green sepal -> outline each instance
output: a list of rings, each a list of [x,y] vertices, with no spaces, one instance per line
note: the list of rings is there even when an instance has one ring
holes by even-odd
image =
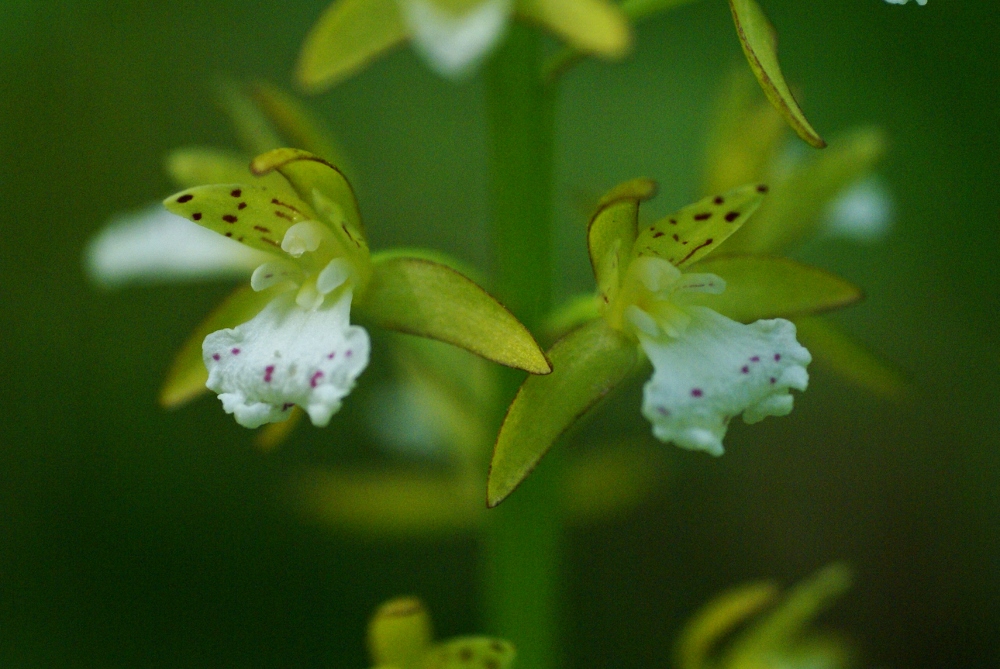
[[[632,251],[632,257],[653,256],[662,258],[679,268],[685,268],[697,262],[716,249],[722,242],[739,229],[761,204],[768,187],[761,185],[746,185],[731,190],[721,195],[708,196],[642,229],[639,233]]]
[[[912,383],[900,372],[868,350],[863,345],[841,332],[829,322],[821,318],[800,317],[793,319],[797,329],[797,336],[801,343],[809,349],[816,364],[825,367],[844,379],[881,396],[897,401],[905,401],[911,398],[913,391]]]
[[[514,647],[511,643],[497,638],[478,636],[456,637],[434,645],[418,665],[418,669],[508,669],[516,656]]]
[[[311,92],[319,92],[334,85],[347,78],[389,49],[407,40],[407,30],[396,0],[335,0],[323,13],[305,39],[295,73],[299,85]]]
[[[557,342],[549,352],[553,373],[546,376],[531,376],[523,383],[508,410],[494,448],[487,487],[487,505],[492,508],[505,499],[529,474],[557,439],[580,417],[627,377],[636,365],[639,357],[637,344],[609,327],[601,318],[576,330]]]
[[[823,214],[828,204],[846,188],[869,173],[886,152],[886,142],[883,131],[873,127],[865,127],[839,138],[824,152],[809,157],[805,163],[792,170],[786,179],[776,184],[751,223],[736,236],[727,250],[735,252],[768,253],[783,253],[799,242],[812,236],[823,222]]]
[[[255,157],[251,163],[250,169],[256,175],[264,175],[276,171],[286,178],[302,200],[309,203],[322,221],[328,225],[340,242],[345,252],[366,258],[369,253],[357,201],[351,186],[342,172],[324,159],[299,149],[280,148]]]
[[[373,323],[388,329],[435,339],[461,347],[495,362],[537,374],[548,374],[552,368],[530,333],[510,312],[478,285],[456,271],[444,265],[425,259],[375,256],[372,262],[372,277],[366,289],[356,296],[355,304],[359,313]]]
[[[223,80],[218,89],[218,100],[233,124],[238,138],[245,151],[251,155],[263,153],[282,146],[282,142],[270,121],[257,104],[248,94],[247,90],[242,84],[229,80]]]
[[[367,633],[368,648],[373,664],[377,667],[393,667],[397,669],[417,669],[420,662],[430,648],[433,636],[431,619],[422,602],[415,597],[397,597],[380,605],[369,622]]]
[[[310,218],[308,206],[296,198],[285,196],[262,186],[235,183],[207,185],[188,189],[172,195],[163,201],[164,206],[170,211],[204,227],[256,249],[271,253],[282,253],[281,244],[287,230],[296,223]]]
[[[541,24],[566,41],[577,50],[610,59],[620,59],[628,53],[632,43],[632,35],[628,20],[618,5],[606,0],[518,0],[516,7],[517,14],[531,22]]]
[[[255,293],[248,285],[238,289],[233,293],[206,318],[190,336],[175,357],[160,392],[159,401],[164,408],[176,408],[190,401],[208,390],[205,385],[208,378],[202,355],[202,343],[207,335],[218,330],[235,327],[251,319],[259,313],[276,294],[276,288]]]
[[[675,663],[678,669],[707,669],[718,665],[711,661],[715,645],[737,627],[767,606],[774,602],[779,593],[777,586],[767,581],[740,586],[722,594],[706,605],[690,620],[686,624],[679,636],[675,654]]]
[[[780,67],[777,56],[777,38],[775,30],[756,0],[729,0],[730,7],[743,50],[755,75],[768,98],[799,136],[813,147],[822,148],[827,145],[809,123],[788,86]]]
[[[864,298],[861,289],[847,281],[827,271],[786,258],[763,256],[727,256],[705,260],[691,271],[717,275],[726,281],[726,288],[721,294],[685,293],[685,302],[706,306],[734,320],[747,323],[766,318],[791,317],[818,313],[847,306]]]
[[[295,194],[289,184],[280,174],[272,174],[255,178],[249,168],[249,158],[234,152],[207,147],[184,147],[168,152],[165,162],[165,168],[168,175],[180,188],[190,188],[207,184],[246,183],[250,182],[273,190],[285,196]]]
[[[637,237],[638,210],[640,203],[655,196],[657,189],[657,183],[651,179],[639,178],[618,185],[603,197],[590,221],[587,234],[589,255],[599,291],[605,302],[614,299],[628,265],[628,258]]]

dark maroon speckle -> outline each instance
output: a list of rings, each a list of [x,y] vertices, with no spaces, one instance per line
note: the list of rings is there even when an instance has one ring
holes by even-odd
[[[776,382],[776,378],[774,377],[770,377],[770,382],[771,384],[775,384]]]
[[[192,214],[192,219],[196,221],[201,220],[202,216],[201,212],[196,212]]]
[[[236,223],[238,219],[235,215],[227,214],[222,217],[222,220],[229,223]]]
[[[270,365],[265,368],[265,373],[264,380],[267,384],[271,382],[273,373],[275,369],[275,365]]]
[[[695,215],[694,220],[698,221],[702,221],[707,220],[712,217],[712,212],[704,212]]]
[[[354,352],[350,349],[348,349],[345,353],[345,357],[349,358],[352,357],[353,353]]]
[[[760,357],[758,356],[754,356],[750,358],[751,363],[752,362],[758,362],[760,361]]]
[[[287,411],[294,406],[294,403],[284,403],[281,410],[283,411]]]
[[[775,353],[774,356],[774,360],[776,361],[780,361],[781,357],[782,356],[778,353]]]
[[[240,202],[238,205],[238,210],[242,210],[246,208],[247,206],[246,202]]]
[[[669,410],[662,406],[658,406],[657,409],[658,413],[664,416],[669,416]]]
[[[231,349],[231,354],[236,355],[240,354],[240,352],[241,352],[239,348],[235,348]]]
[[[724,203],[724,198],[720,195],[721,196],[716,196],[713,201],[715,205],[720,205]]]
[[[231,191],[231,196],[235,198],[237,198],[241,197],[242,193],[241,189],[235,189]]]
[[[213,360],[218,361],[220,360],[220,355],[217,353],[216,353],[212,355]]]
[[[315,388],[318,382],[325,374],[321,371],[316,371],[310,379],[310,387]]]
[[[740,212],[732,211],[728,213],[724,217],[727,222],[733,222],[740,216]]]
[[[177,198],[176,202],[181,203],[185,203],[193,199],[193,195],[191,194],[186,194]]]
[[[741,368],[741,372],[744,374],[748,374],[749,372],[749,366],[746,365]]]
[[[336,351],[329,353],[326,357],[331,360],[334,359],[335,355],[336,355]]]
[[[767,185],[761,184],[756,187],[757,192],[764,193],[768,192],[769,189]]]
[[[700,397],[704,394],[703,393],[702,389],[698,388],[695,388],[691,390],[691,395],[694,397]]]

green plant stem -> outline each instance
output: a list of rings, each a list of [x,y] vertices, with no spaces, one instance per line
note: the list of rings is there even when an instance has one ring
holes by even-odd
[[[485,72],[490,145],[490,166],[496,287],[500,299],[534,332],[552,303],[552,198],[554,131],[554,93],[541,82],[541,39],[535,31],[520,25],[512,25],[506,42],[493,57]],[[551,455],[506,502],[489,512],[484,545],[485,608],[491,631],[511,640],[518,648],[518,669],[551,669],[559,664],[557,642],[561,529],[558,504],[558,468]],[[511,399],[523,378],[523,374],[508,372],[504,378],[504,399]]]

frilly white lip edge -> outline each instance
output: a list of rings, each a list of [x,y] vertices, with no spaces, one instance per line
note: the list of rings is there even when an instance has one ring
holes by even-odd
[[[285,292],[274,299],[253,319],[235,328],[218,331],[207,336],[203,343],[203,358],[210,375],[206,387],[217,393],[225,411],[234,415],[239,424],[249,428],[287,419],[293,406],[298,405],[306,411],[314,425],[321,427],[327,425],[353,387],[357,378],[369,363],[370,339],[364,328],[349,323],[352,292],[347,288],[335,299],[328,299],[317,309],[305,309],[296,304],[294,291]]]
[[[654,373],[644,387],[642,414],[652,423],[654,435],[659,439],[692,450],[702,450],[717,456],[724,452],[722,441],[732,418],[742,413],[746,423],[755,423],[767,416],[785,416],[794,408],[790,389],[805,390],[809,381],[806,367],[811,361],[810,353],[795,340],[795,325],[784,319],[761,320],[749,325],[738,323],[704,307],[687,307],[691,320],[681,336],[652,338],[639,333],[640,344],[654,366]]]

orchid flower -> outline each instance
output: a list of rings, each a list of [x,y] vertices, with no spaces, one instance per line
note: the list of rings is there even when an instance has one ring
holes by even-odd
[[[766,185],[748,185],[706,198],[649,225],[639,226],[639,203],[655,195],[655,182],[639,179],[618,186],[603,198],[588,227],[588,245],[598,289],[593,310],[579,310],[583,324],[558,341],[548,353],[555,372],[546,378],[529,378],[521,387],[509,409],[495,446],[488,486],[488,505],[501,502],[528,474],[556,439],[603,396],[623,382],[644,359],[653,364],[653,375],[644,387],[642,414],[652,423],[654,437],[686,448],[721,455],[729,421],[742,413],[745,423],[790,413],[794,401],[789,391],[806,389],[811,354],[797,342],[795,326],[783,317],[844,306],[861,298],[859,289],[825,272],[786,259],[745,256],[707,258],[754,213],[766,196]]]

